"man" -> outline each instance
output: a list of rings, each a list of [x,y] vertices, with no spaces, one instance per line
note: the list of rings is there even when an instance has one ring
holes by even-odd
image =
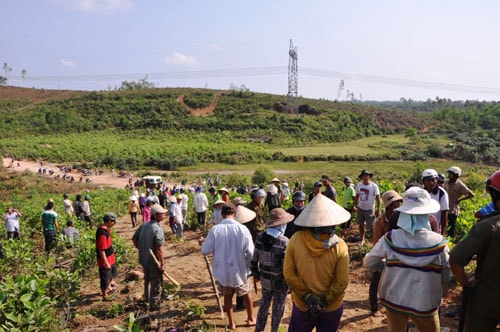
[[[401,229],[395,229],[390,231],[376,243],[372,250],[365,256],[363,265],[372,271],[381,271],[381,275],[378,290],[381,303],[387,308],[386,313],[389,332],[405,331],[409,316],[419,331],[440,331],[439,315],[438,310],[442,300],[443,291],[451,278],[447,242],[443,236],[432,231],[429,222],[429,215],[439,210],[439,204],[431,198],[428,192],[421,188],[412,187],[403,194],[403,204],[395,210],[401,211],[396,225]]]
[[[91,218],[91,211],[89,203],[90,199],[90,195],[86,195],[84,201],[83,201],[81,206],[84,220],[88,222],[91,228],[93,227],[93,222]]]
[[[473,192],[458,178],[461,176],[462,172],[460,168],[456,166],[452,166],[447,170],[448,174],[448,180],[445,182],[444,187],[447,192],[449,196],[449,217],[448,215],[449,229],[446,235],[453,237],[455,236],[456,222],[457,218],[460,213],[460,202],[464,200],[470,199],[474,197]]]
[[[209,204],[206,196],[203,192],[203,187],[198,186],[195,191],[195,195],[193,201],[195,211],[197,215],[198,224],[201,226],[205,226],[206,222],[206,216]]]
[[[465,238],[454,247],[450,254],[450,264],[457,281],[464,287],[464,294],[468,294],[468,298],[461,300],[466,303],[465,324],[465,331],[482,331],[486,332],[495,331],[496,326],[500,323],[500,267],[498,263],[500,259],[500,228],[498,227],[500,219],[500,171],[496,171],[492,176],[489,190],[492,201],[495,205],[497,211],[480,220],[473,226]],[[475,255],[477,264],[473,277],[469,278],[465,272],[465,267]]]
[[[257,189],[252,191],[250,196],[251,196],[252,201],[245,207],[257,213],[255,219],[246,224],[246,225],[250,231],[253,240],[254,242],[258,233],[264,230],[264,223],[265,225],[264,216],[264,207],[263,205],[264,197],[266,197],[266,192],[262,189]]]
[[[210,199],[210,205],[213,206],[215,202],[221,199],[221,195],[217,192],[216,188],[212,186],[213,187],[210,187],[208,191],[209,191]]]
[[[149,305],[150,310],[158,310],[160,307],[161,288],[162,274],[164,270],[164,262],[162,248],[164,241],[164,232],[160,224],[165,218],[167,211],[159,205],[153,205],[151,209],[152,218],[149,223],[144,223],[137,229],[132,238],[134,245],[139,251],[139,262],[143,268],[144,276],[144,302]],[[151,249],[160,265],[159,269],[150,253]]]
[[[48,255],[55,243],[56,235],[59,231],[58,220],[57,221],[58,215],[54,210],[54,204],[53,200],[49,200],[42,214],[42,220],[43,232],[45,243],[45,250]]]
[[[436,218],[439,228],[439,233],[443,235],[445,234],[448,218],[448,211],[449,207],[448,200],[448,193],[442,188],[438,184],[438,173],[433,169],[427,169],[423,171],[421,178],[424,188],[430,195],[432,199],[439,203],[441,209],[435,213],[431,214]]]
[[[308,197],[308,202],[310,203],[315,196],[319,194],[321,194],[321,189],[323,185],[322,184],[320,181],[318,181],[314,183],[313,188],[313,192],[310,193]]]
[[[251,274],[250,267],[250,261],[252,257],[254,249],[253,241],[250,233],[246,227],[235,220],[236,209],[234,205],[225,203],[222,207],[221,211],[223,218],[220,224],[214,226],[208,234],[206,240],[200,237],[201,249],[203,255],[207,255],[212,254],[213,270],[213,274],[216,279],[221,292],[220,293],[224,298],[224,307],[228,316],[229,324],[229,329],[236,330],[236,325],[233,316],[233,309],[232,300],[234,293],[238,296],[244,296],[247,313],[247,325],[255,325],[255,320],[253,314],[253,303],[251,295],[251,285],[248,279]]]
[[[75,198],[75,201],[73,201],[73,209],[76,217],[80,219],[81,221],[83,218],[83,213],[81,205],[82,204],[81,199],[81,195],[79,194],[77,194]]]
[[[358,178],[362,181],[356,188],[356,195],[353,204],[353,209],[357,212],[356,219],[359,226],[361,242],[361,246],[365,244],[365,222],[366,224],[366,229],[371,233],[373,229],[373,225],[376,218],[380,217],[380,194],[378,185],[371,181],[373,173],[363,169]]]
[[[343,311],[343,299],[349,280],[349,255],[346,243],[334,233],[335,225],[346,222],[351,216],[339,205],[323,195],[317,195],[298,217],[295,224],[306,229],[294,234],[290,240],[286,251],[283,271],[286,282],[292,294],[293,306],[288,332],[305,331],[312,331],[315,326],[317,332],[332,331],[337,331]]]
[[[343,233],[344,239],[347,234],[348,230],[350,229],[352,217],[354,199],[356,195],[356,190],[352,180],[350,177],[346,176],[343,180],[345,186],[344,191],[343,207],[351,214],[351,218],[345,223],[341,225],[341,226],[343,230]]]
[[[117,287],[113,280],[117,275],[116,261],[113,246],[112,247],[111,229],[116,223],[117,219],[116,214],[109,212],[103,216],[103,223],[96,229],[96,240],[95,244],[97,260],[99,271],[101,293],[103,301],[109,301],[109,294],[114,291]]]
[[[183,186],[180,190],[180,194],[182,198],[180,205],[181,209],[182,216],[183,220],[183,224],[185,224],[187,220],[187,214],[189,197],[188,196],[185,192],[185,190]]]
[[[278,188],[274,183],[267,185],[266,190],[267,194],[266,195],[265,206],[267,206],[269,212],[273,210],[275,208],[279,208],[281,205],[281,201],[280,194],[278,190]]]
[[[320,180],[325,188],[326,188],[323,194],[332,200],[336,202],[337,198],[337,193],[334,187],[332,186],[330,177],[326,175],[323,175]]]
[[[69,219],[66,224],[67,228],[66,226],[62,231],[62,233],[66,240],[72,243],[79,240],[80,236],[78,229],[76,229],[73,225],[73,220]]]
[[[182,201],[182,196],[179,194],[176,195],[171,197],[170,211],[170,215],[172,219],[172,223],[175,224],[175,233],[178,238],[182,238],[183,234],[183,218],[181,209],[180,205]]]
[[[271,180],[271,183],[275,185],[278,191],[278,193],[280,201],[281,203],[284,199],[284,197],[281,184],[281,180],[280,180],[276,177]]]
[[[283,235],[289,239],[290,239],[295,232],[301,229],[300,227],[296,226],[294,222],[301,213],[305,206],[306,196],[304,192],[300,191],[293,192],[292,198],[293,206],[286,210],[286,211],[294,216],[294,219],[290,222],[286,224],[286,229]]]

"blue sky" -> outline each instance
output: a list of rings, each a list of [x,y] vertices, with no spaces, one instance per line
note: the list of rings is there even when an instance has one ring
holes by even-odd
[[[119,87],[122,81],[136,81],[146,76],[159,87],[206,87],[216,89],[227,89],[232,85],[244,85],[253,91],[286,95],[288,90],[288,51],[291,38],[298,51],[298,91],[300,96],[333,100],[339,95],[339,84],[342,79],[345,87],[339,98],[345,100],[347,90],[363,100],[398,100],[402,97],[423,100],[436,97],[456,99],[500,100],[500,45],[497,34],[500,30],[500,2],[492,0],[479,1],[445,0],[438,1],[354,0],[350,1],[324,0],[313,1],[277,0],[232,1],[108,0],[0,0],[0,65],[7,63],[12,69],[7,75],[9,84],[37,88],[100,90]],[[21,73],[24,68],[27,74],[23,81]]]

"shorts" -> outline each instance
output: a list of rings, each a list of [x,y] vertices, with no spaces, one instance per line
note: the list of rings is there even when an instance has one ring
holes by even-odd
[[[236,293],[237,297],[243,296],[247,294],[251,291],[251,285],[248,279],[243,283],[243,284],[237,287],[223,286],[217,281],[217,285],[219,289],[219,295],[222,296],[227,296],[227,295],[231,296]]]
[[[111,265],[111,269],[107,269],[103,267],[99,267],[100,286],[102,290],[104,290],[108,288],[110,284],[111,280],[117,276],[117,269],[115,264]]]
[[[364,225],[366,221],[366,229],[370,231],[374,230],[373,229],[373,225],[376,217],[374,209],[369,210],[365,210],[358,208],[357,210],[356,221],[358,225]]]

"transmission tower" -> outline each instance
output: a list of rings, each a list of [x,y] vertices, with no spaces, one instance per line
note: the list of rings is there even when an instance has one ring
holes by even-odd
[[[288,83],[287,106],[287,110],[286,108],[287,113],[298,113],[299,104],[298,95],[298,61],[297,48],[293,46],[292,40],[290,39],[289,57],[288,76]]]

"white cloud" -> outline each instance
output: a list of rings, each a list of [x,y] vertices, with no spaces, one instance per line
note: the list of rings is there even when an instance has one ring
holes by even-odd
[[[60,62],[60,63],[63,67],[73,69],[73,68],[77,68],[79,66],[76,63],[70,60],[65,59],[61,59]]]
[[[174,52],[172,56],[165,58],[165,63],[167,64],[171,64],[180,66],[184,66],[191,67],[199,65],[199,63],[193,56],[187,55],[181,54],[183,53]]]
[[[87,13],[94,12],[109,12],[124,11],[128,11],[132,9],[133,5],[131,0],[53,0],[54,3],[62,6],[69,9]]]

